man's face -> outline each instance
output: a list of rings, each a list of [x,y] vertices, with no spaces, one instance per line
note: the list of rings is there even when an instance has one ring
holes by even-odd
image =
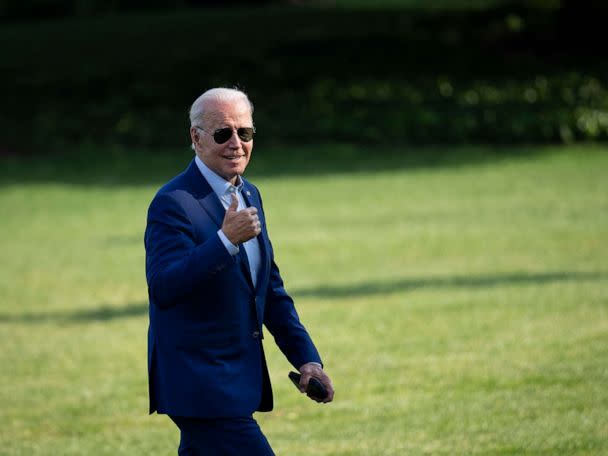
[[[234,184],[237,176],[243,174],[249,162],[254,141],[245,142],[238,137],[236,129],[246,127],[253,127],[253,123],[249,105],[244,99],[236,102],[210,102],[207,111],[207,115],[199,126],[203,128],[204,132],[194,127],[190,129],[191,138],[197,154],[207,167],[226,180]],[[218,129],[227,127],[232,128],[233,133],[229,140],[222,144],[217,144],[212,134]]]

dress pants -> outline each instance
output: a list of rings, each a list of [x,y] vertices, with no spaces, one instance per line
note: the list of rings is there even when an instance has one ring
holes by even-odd
[[[178,456],[274,456],[274,453],[256,421],[252,417],[220,418],[208,419],[170,416],[180,430],[181,434],[180,443],[178,451]]]

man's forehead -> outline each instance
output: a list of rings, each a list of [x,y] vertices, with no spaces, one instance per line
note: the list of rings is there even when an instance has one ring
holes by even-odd
[[[204,120],[209,123],[218,124],[230,122],[243,123],[251,123],[252,121],[250,108],[247,102],[221,102],[217,103],[217,102],[210,105],[203,116]]]
[[[234,114],[243,115],[251,115],[250,105],[246,100],[242,99],[243,100],[232,100],[228,101],[216,100],[210,102],[207,107],[206,111],[220,115],[230,115]]]

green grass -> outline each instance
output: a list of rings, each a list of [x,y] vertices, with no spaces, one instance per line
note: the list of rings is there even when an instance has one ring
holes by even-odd
[[[266,344],[275,394],[275,412],[256,415],[278,455],[533,455],[598,455],[608,453],[608,179],[608,155],[605,147],[501,149],[480,148],[401,150],[326,145],[315,148],[256,149],[249,175],[261,189],[279,265],[303,319],[317,343],[336,388],[335,402],[321,407],[298,394],[286,377],[290,366],[267,337]],[[179,433],[165,416],[147,416],[146,348],[147,312],[142,235],[147,205],[158,185],[187,164],[187,150],[161,155],[138,150],[129,155],[93,149],[74,155],[3,159],[0,168],[0,248],[3,257],[0,268],[0,455],[60,455],[174,454]]]

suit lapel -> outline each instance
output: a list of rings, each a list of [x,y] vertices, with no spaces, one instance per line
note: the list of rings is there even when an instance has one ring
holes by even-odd
[[[222,225],[225,214],[225,210],[219,199],[207,181],[203,176],[197,166],[194,159],[184,173],[188,183],[188,186],[191,190],[192,194],[215,223],[219,229]]]
[[[253,290],[254,288],[251,276],[248,258],[246,250],[242,244],[239,248],[238,259],[239,264],[242,273],[246,279],[249,286]]]
[[[265,222],[260,200],[257,196],[257,192],[253,187],[253,186],[243,179],[244,184],[243,189],[243,197],[247,206],[256,207],[262,225],[262,229],[259,235],[257,236],[260,249],[261,264],[256,283],[256,293],[265,290],[266,286],[264,279],[267,276],[269,268],[269,262],[267,246],[267,234],[265,228]]]
[[[209,215],[217,226],[219,230],[222,226],[226,211],[215,193],[212,191],[205,196],[205,197],[198,200],[203,208]],[[202,176],[200,177],[204,180]]]
[[[247,206],[256,208],[262,225],[262,229],[260,233],[257,237],[260,250],[261,264],[256,283],[255,292],[256,296],[255,303],[255,309],[258,325],[261,329],[263,323],[264,307],[264,295],[268,283],[266,278],[270,267],[269,262],[268,250],[266,246],[267,239],[265,231],[265,223],[260,200],[257,196],[257,192],[255,188],[243,179],[244,184],[242,194]]]

